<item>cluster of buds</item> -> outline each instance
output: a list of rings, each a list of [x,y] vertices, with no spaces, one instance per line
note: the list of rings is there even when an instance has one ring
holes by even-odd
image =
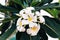
[[[26,33],[32,36],[38,35],[36,34],[39,32],[40,28],[40,23],[41,23],[45,24],[45,20],[43,16],[41,15],[39,11],[35,11],[35,8],[33,7],[28,7],[24,9],[23,9],[19,12],[20,13],[15,15],[18,15],[20,17],[17,21],[17,25],[15,26],[17,26],[17,30],[20,32],[28,32]],[[30,26],[26,29],[27,26],[26,25]]]

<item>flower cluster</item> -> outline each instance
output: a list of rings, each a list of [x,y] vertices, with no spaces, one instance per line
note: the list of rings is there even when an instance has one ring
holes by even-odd
[[[39,11],[35,11],[34,7],[28,7],[24,9],[19,12],[19,14],[16,14],[21,17],[17,20],[17,30],[20,32],[25,32],[26,30],[27,34],[28,34],[32,36],[38,35],[36,34],[39,32],[40,28],[40,23],[41,23],[45,24],[45,20],[43,16],[41,15]],[[26,29],[27,26],[25,25],[29,25],[30,26]]]

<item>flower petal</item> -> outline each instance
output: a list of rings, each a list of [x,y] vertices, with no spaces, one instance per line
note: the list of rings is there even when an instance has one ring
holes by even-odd
[[[37,23],[30,22],[29,25],[29,27],[37,26]]]
[[[27,34],[31,34],[31,29],[27,29]]]
[[[17,30],[20,32],[25,32],[25,28],[23,27],[19,27],[18,25]]]
[[[21,16],[24,12],[24,10],[21,10],[19,13]]]
[[[38,33],[40,29],[40,25],[38,23],[37,26],[32,27],[30,28],[31,36],[34,36],[38,34],[36,33]]]
[[[34,7],[27,7],[26,9],[32,11],[30,10],[35,10]]]
[[[28,15],[24,14],[22,14],[22,17],[25,19],[29,18],[28,17]]]
[[[21,19],[20,17],[17,21],[17,25],[15,26],[19,26],[20,24]]]
[[[34,32],[35,33],[31,33],[31,36],[36,36],[38,34]]]
[[[55,18],[47,12],[43,10],[42,9],[40,14],[43,16],[47,16],[53,18]]]
[[[33,18],[33,22],[37,22],[37,16],[34,16]]]
[[[22,20],[22,25],[26,25],[29,24],[28,20]]]
[[[41,16],[39,17],[40,23],[41,23],[45,24],[45,20],[43,16]]]
[[[34,12],[36,13],[36,16],[40,16],[40,12],[38,11]]]

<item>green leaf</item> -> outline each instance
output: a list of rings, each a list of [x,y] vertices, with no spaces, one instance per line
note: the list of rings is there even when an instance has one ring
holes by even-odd
[[[10,21],[6,23],[3,23],[0,27],[1,30],[0,31],[2,31],[2,34],[0,34],[0,37],[4,32],[5,34],[5,32],[9,27],[11,23],[11,21]],[[7,26],[6,27],[6,25],[7,25]]]
[[[43,0],[43,2],[44,4],[52,2],[54,0]]]
[[[51,18],[47,17],[45,17],[46,24],[45,25],[58,35],[59,38],[60,36],[60,24]]]
[[[0,10],[1,12],[5,12],[6,14],[7,11],[12,12],[18,12],[18,10],[14,8],[10,7],[2,6],[0,3]]]
[[[39,35],[35,36],[31,36],[29,35],[25,32],[21,33],[22,32],[18,33],[16,37],[18,38],[15,40],[40,40],[41,39]]]
[[[22,11],[23,7],[15,2],[10,0],[9,3],[8,7],[9,6],[15,8],[20,11],[21,9]]]
[[[13,16],[9,18],[5,18],[2,22],[3,23],[10,22],[8,21],[14,20],[18,18],[17,16]]]
[[[21,0],[10,0],[20,5],[24,8],[25,8],[24,5],[23,5]]]
[[[46,9],[52,8],[52,9],[56,8],[60,8],[59,3],[50,3],[52,4],[45,5],[38,7],[39,6],[35,7],[37,9],[35,10]]]
[[[10,29],[7,30],[4,34],[0,36],[0,40],[5,40],[14,32],[16,28],[16,24],[14,23],[13,23]]]
[[[30,6],[33,0],[26,0],[26,3]]]
[[[31,6],[35,6],[36,4],[41,3],[41,0],[32,0]]]
[[[50,13],[50,14],[56,18],[58,18],[58,10],[54,9],[45,9],[46,11]]]
[[[41,6],[47,3],[49,3],[53,1],[54,0],[33,0],[31,4],[33,6]]]
[[[58,38],[57,34],[45,25],[40,24],[42,25],[41,26],[45,31],[48,35],[54,38]]]

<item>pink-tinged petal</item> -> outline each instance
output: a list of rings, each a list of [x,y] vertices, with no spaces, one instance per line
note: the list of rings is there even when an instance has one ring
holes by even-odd
[[[23,27],[19,27],[18,25],[17,30],[20,32],[25,32],[25,28]]]

